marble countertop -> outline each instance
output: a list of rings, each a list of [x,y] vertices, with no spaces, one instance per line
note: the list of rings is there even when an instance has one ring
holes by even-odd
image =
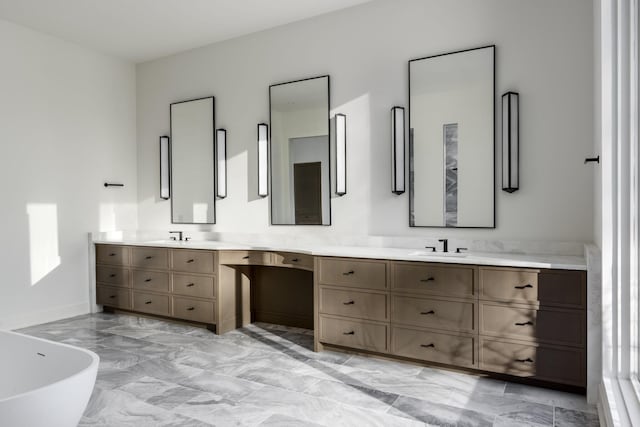
[[[325,256],[409,261],[438,262],[442,263],[516,267],[551,269],[578,270],[587,270],[585,258],[580,256],[557,255],[472,252],[465,253],[461,255],[453,253],[443,254],[439,252],[435,253],[423,249],[353,246],[300,245],[286,246],[275,244],[254,244],[247,242],[236,242],[205,240],[175,241],[167,240],[111,239],[93,239],[95,244],[114,244],[138,246],[215,250],[255,250],[292,252],[318,256]]]

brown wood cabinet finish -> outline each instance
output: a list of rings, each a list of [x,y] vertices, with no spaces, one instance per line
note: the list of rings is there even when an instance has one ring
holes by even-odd
[[[319,330],[320,340],[327,343],[342,346],[380,352],[387,352],[388,325],[383,324],[338,318],[321,315],[320,318]]]
[[[121,288],[110,287],[98,285],[96,289],[96,303],[118,308],[125,309],[131,309],[131,294],[130,290]]]
[[[494,340],[480,337],[480,369],[522,377],[529,377],[552,382],[580,386],[584,386],[586,381],[586,374],[584,350],[568,347],[539,345],[514,341]]]
[[[410,358],[466,367],[477,367],[474,348],[476,337],[469,335],[455,335],[393,326],[391,330],[391,352],[397,355]]]
[[[199,250],[171,249],[171,270],[176,271],[206,274],[214,274],[214,255],[212,251]]]
[[[220,264],[237,265],[272,265],[272,253],[263,251],[233,250],[235,251],[221,251],[219,254]]]
[[[314,267],[314,257],[310,255],[301,254],[285,252],[274,252],[272,262],[274,266],[291,267],[313,271]]]
[[[138,247],[131,247],[132,255],[132,265],[136,267],[154,269],[168,269],[169,265],[168,261],[169,257],[168,249],[164,248]]]
[[[210,324],[215,323],[214,302],[200,299],[173,296],[172,298],[173,316],[177,318]]]
[[[393,324],[418,326],[427,328],[452,331],[475,332],[474,310],[475,306],[474,302],[444,300],[446,299],[425,298],[392,295],[391,320]]]
[[[389,319],[388,308],[388,296],[383,293],[377,293],[357,291],[348,289],[338,289],[326,287],[320,287],[320,292],[319,307],[320,313],[334,315],[363,319],[385,321]]]
[[[102,264],[126,266],[130,265],[130,247],[111,245],[96,245],[96,264]]]
[[[548,309],[537,309],[525,306],[520,306],[491,303],[480,303],[480,334],[487,336],[501,337],[545,343],[575,346],[584,347],[585,331],[584,312],[576,310]]]
[[[398,262],[392,263],[392,290],[439,296],[464,297],[472,298],[475,296],[474,277],[474,268],[467,266],[445,266],[437,264],[421,263],[414,262],[410,263]]]
[[[108,266],[102,265],[98,265],[96,268],[96,282],[102,284],[108,284],[112,286],[126,287],[130,287],[129,274],[129,269],[121,267]]]
[[[319,263],[319,284],[361,288],[378,289],[382,290],[387,289],[387,262],[383,261],[367,261],[351,259],[331,258],[320,258]]]
[[[133,288],[137,290],[159,292],[169,292],[169,273],[165,272],[146,270],[133,270]]]
[[[172,294],[201,298],[212,299],[215,297],[215,279],[213,276],[193,275],[178,273],[172,273]]]
[[[169,295],[163,294],[149,293],[134,291],[132,292],[133,298],[133,305],[132,303],[133,310],[148,313],[166,316],[170,316],[171,312],[170,307],[170,299]]]

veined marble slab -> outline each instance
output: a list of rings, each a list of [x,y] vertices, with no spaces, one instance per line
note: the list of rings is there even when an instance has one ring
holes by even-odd
[[[281,251],[292,252],[317,256],[396,260],[403,261],[415,261],[496,266],[573,270],[587,270],[586,259],[582,256],[562,255],[495,253],[483,252],[467,252],[460,256],[451,252],[446,255],[441,252],[430,253],[425,250],[405,248],[354,246],[300,245],[273,244],[206,240],[198,240],[180,241],[147,239],[133,236],[117,236],[111,237],[97,234],[92,241],[97,244],[113,244],[139,246],[214,250],[248,250]],[[453,252],[456,247],[450,246]]]

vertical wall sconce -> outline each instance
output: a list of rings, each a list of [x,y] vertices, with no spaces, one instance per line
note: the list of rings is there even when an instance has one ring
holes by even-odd
[[[507,92],[502,97],[502,173],[503,177],[502,181],[502,189],[507,192],[512,193],[519,189],[519,94],[515,92]]]
[[[227,179],[226,166],[226,129],[216,129],[216,145],[217,167],[217,184],[216,189],[218,198],[225,198],[227,195],[227,184],[226,177]]]
[[[160,197],[165,200],[168,200],[170,197],[170,140],[168,136],[160,136]]]
[[[391,110],[391,129],[392,151],[392,192],[396,194],[401,194],[405,192],[405,143],[404,108],[395,106]]]
[[[345,195],[347,191],[346,188],[346,116],[343,114],[335,114],[336,135],[336,194],[340,196]]]
[[[258,195],[265,198],[268,194],[268,125],[263,123],[258,124]]]

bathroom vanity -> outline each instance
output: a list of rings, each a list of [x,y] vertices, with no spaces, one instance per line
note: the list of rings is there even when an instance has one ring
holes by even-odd
[[[586,267],[579,257],[559,257],[543,259],[535,256],[471,255],[464,257],[426,256],[405,250],[376,248],[251,249],[245,245],[195,243],[181,244],[96,243],[96,302],[107,307],[201,323],[221,334],[255,321],[266,321],[314,328],[315,350],[322,351],[324,347],[336,347],[414,361],[432,363],[533,379],[554,384],[584,388],[586,383]]]

